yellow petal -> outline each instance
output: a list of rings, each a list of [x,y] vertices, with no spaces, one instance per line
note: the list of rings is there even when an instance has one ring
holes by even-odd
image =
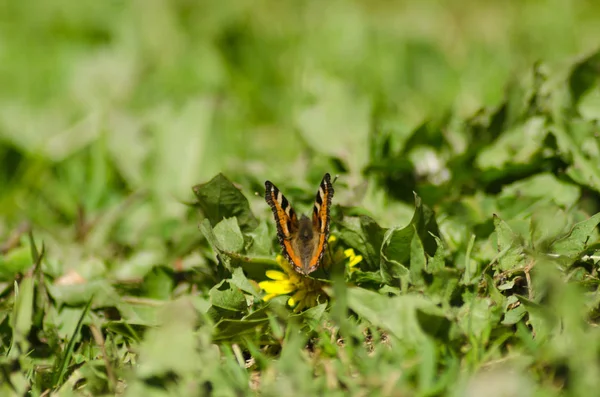
[[[263,295],[262,300],[266,302],[275,297],[279,295],[277,294],[268,294],[264,296]]]
[[[354,257],[355,255],[355,253],[353,249],[351,248],[349,248],[344,251],[344,255],[348,258]]]
[[[259,287],[269,294],[279,294],[277,295],[286,294],[292,292],[297,288],[293,285],[285,280],[282,281],[263,281],[259,283]]]
[[[337,237],[334,235],[330,235],[328,239],[328,242],[331,243],[337,240]]]
[[[293,296],[288,299],[288,305],[293,307],[298,302],[305,298],[307,291],[305,290],[298,290]]]
[[[349,267],[353,267],[355,266],[363,260],[363,258],[361,255],[357,255],[350,259],[349,263],[348,264]]]
[[[284,273],[279,271],[273,270],[267,270],[266,273],[265,273],[267,277],[273,280],[283,280],[288,279],[288,278],[287,274]]]

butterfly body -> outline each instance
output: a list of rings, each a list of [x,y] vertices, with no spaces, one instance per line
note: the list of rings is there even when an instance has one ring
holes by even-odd
[[[312,219],[304,215],[299,219],[288,201],[278,188],[269,181],[265,181],[265,199],[271,208],[277,225],[277,236],[285,257],[295,270],[304,275],[311,273],[319,267],[326,248],[329,235],[330,211],[331,201],[334,192],[329,174],[325,174],[316,196],[313,210]]]

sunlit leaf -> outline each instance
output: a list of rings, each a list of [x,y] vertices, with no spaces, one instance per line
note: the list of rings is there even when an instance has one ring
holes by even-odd
[[[246,231],[254,229],[259,224],[250,209],[248,201],[242,192],[236,187],[222,174],[218,175],[206,183],[194,186],[193,190],[197,198],[197,204],[202,211],[205,217],[209,219],[212,226],[214,227],[225,218],[229,218],[233,217],[237,218],[241,229]]]

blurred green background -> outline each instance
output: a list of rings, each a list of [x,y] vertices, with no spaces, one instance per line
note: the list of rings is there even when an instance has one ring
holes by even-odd
[[[203,388],[256,389],[253,372],[276,367],[263,378],[265,395],[316,394],[339,376],[340,391],[398,384],[421,395],[438,395],[449,389],[461,396],[470,371],[517,357],[521,362],[511,373],[525,376],[558,394],[564,382],[577,396],[598,388],[599,315],[597,223],[600,210],[600,149],[597,130],[600,111],[600,3],[591,0],[417,1],[248,1],[136,0],[132,1],[0,0],[0,257],[0,343],[3,353],[1,390],[39,395],[55,387],[71,388],[80,379],[88,379],[90,390],[115,390],[126,384],[132,396],[169,384],[173,370]],[[323,173],[339,174],[332,211],[332,233],[363,257],[362,283],[381,294],[353,287],[354,303],[334,288],[335,303],[329,315],[324,304],[298,315],[288,313],[285,300],[261,306],[259,292],[250,281],[263,280],[275,254],[275,227],[263,194],[265,179],[277,184],[300,213],[310,205]],[[346,326],[362,338],[366,327],[396,329],[394,349],[352,354],[353,335],[345,349],[323,320],[345,327],[346,304],[364,319]],[[452,319],[455,335],[450,343],[422,342],[416,313],[422,299],[445,303],[444,312],[425,316]],[[231,351],[229,341],[267,328],[275,350],[264,353],[248,348],[259,364],[250,370],[239,346]],[[293,335],[296,322],[304,315],[318,336],[323,371],[303,359],[306,341]],[[526,302],[522,282],[538,257],[540,265]],[[246,255],[254,273],[228,269],[234,255]],[[210,200],[194,199],[192,187],[222,173],[206,188]],[[546,328],[538,304],[559,320]],[[372,297],[370,310],[358,312],[363,296]],[[194,204],[204,210],[204,238],[198,228],[200,217]],[[435,262],[434,272],[423,278],[424,262]],[[503,385],[520,385],[519,378],[501,377]],[[109,361],[101,364],[101,356],[117,361],[112,380]],[[426,252],[420,239],[435,243],[436,251]],[[589,219],[572,234],[565,234],[573,224]],[[262,343],[262,332],[244,348]],[[558,274],[559,255],[568,269]],[[229,180],[248,198],[250,209]],[[221,188],[229,202],[220,207]],[[238,217],[219,223],[224,213]],[[328,361],[345,363],[335,371]],[[108,353],[100,351],[106,334]],[[30,239],[24,221],[34,228]],[[544,290],[555,295],[547,303]]]
[[[371,149],[374,126],[389,130],[397,146],[424,121],[451,113],[467,118],[483,107],[494,107],[502,101],[507,84],[539,61],[557,70],[596,49],[600,35],[600,6],[594,1],[394,1],[165,1],[161,0],[84,2],[52,1],[3,1],[0,6],[0,155],[3,165],[0,175],[0,235],[24,218],[42,226],[56,222],[71,225],[83,215],[122,206],[124,198],[142,189],[149,205],[137,219],[178,218],[186,208],[178,202],[192,199],[190,187],[222,171],[234,179],[250,177],[256,192],[265,178],[304,188],[317,183],[325,171],[346,172],[349,183],[357,183],[364,168],[375,159]],[[382,108],[386,109],[384,121],[376,118]]]

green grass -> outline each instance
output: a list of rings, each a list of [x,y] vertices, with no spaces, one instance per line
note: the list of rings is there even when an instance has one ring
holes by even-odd
[[[56,0],[49,2],[6,2],[0,5],[0,228],[0,395],[230,395],[524,396],[591,395],[600,388],[599,276],[600,246],[600,51],[600,6],[585,1],[421,2],[354,1],[254,2],[75,2]],[[301,277],[296,284],[315,288],[300,306],[290,307],[287,294],[264,301],[268,270],[279,270],[275,225],[264,197],[264,180],[275,182],[299,212],[308,212],[323,173],[338,175],[333,202],[331,256],[310,282]],[[351,269],[342,251],[349,249],[363,259]]]

